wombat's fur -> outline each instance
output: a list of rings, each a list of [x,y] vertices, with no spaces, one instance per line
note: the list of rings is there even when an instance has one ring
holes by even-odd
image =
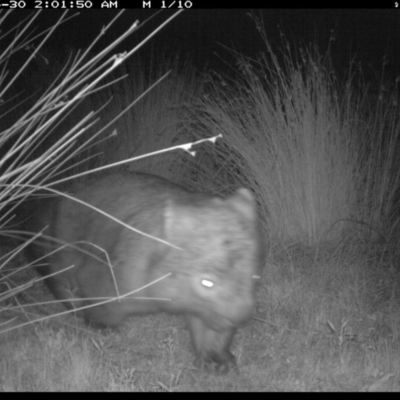
[[[116,283],[120,296],[136,290],[168,274],[166,278],[125,298],[85,309],[84,316],[88,322],[108,326],[117,326],[132,314],[166,311],[184,315],[189,326],[197,357],[197,365],[201,366],[214,362],[224,371],[235,364],[235,359],[229,349],[235,330],[252,315],[255,302],[255,284],[263,265],[263,248],[254,198],[248,189],[240,189],[226,199],[201,193],[191,193],[181,187],[156,176],[120,172],[91,179],[72,188],[67,193],[102,210],[136,229],[169,243],[175,247],[136,233],[85,205],[64,197],[37,200],[35,211],[26,221],[29,231],[37,232],[45,227],[44,234],[59,241],[49,241],[43,246],[43,237],[27,249],[31,262],[55,250],[47,259],[48,266],[38,267],[45,276],[73,265],[70,269],[46,279],[48,285],[57,298],[66,300],[66,306],[75,308],[100,301],[89,298],[117,297]],[[166,298],[171,301],[149,299]],[[115,282],[110,269],[109,261],[112,267]]]

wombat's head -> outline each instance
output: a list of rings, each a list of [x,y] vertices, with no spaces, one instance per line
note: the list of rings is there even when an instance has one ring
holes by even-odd
[[[216,331],[238,326],[251,316],[255,303],[255,285],[260,275],[264,261],[263,246],[256,209],[255,201],[251,192],[246,189],[239,189],[231,196],[225,199],[214,197],[200,197],[187,203],[172,201],[168,203],[165,212],[165,232],[167,240],[183,250],[171,250],[168,259],[168,267],[173,272],[175,283],[169,286],[173,291],[171,295],[176,307],[180,311],[199,316],[208,326]]]

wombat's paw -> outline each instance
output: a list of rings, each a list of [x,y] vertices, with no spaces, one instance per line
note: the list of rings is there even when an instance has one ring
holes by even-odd
[[[239,372],[236,362],[235,356],[230,352],[228,351],[221,354],[214,353],[205,357],[201,356],[198,356],[195,361],[195,366],[202,371],[223,375],[229,372],[233,371],[237,373]]]

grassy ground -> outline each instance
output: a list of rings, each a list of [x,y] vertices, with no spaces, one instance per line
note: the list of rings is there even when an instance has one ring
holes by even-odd
[[[400,390],[398,373],[399,369],[400,320],[397,310],[400,277],[398,271],[390,266],[390,260],[379,260],[380,249],[366,251],[362,255],[359,245],[340,249],[322,248],[317,257],[314,250],[298,246],[276,249],[268,262],[258,293],[258,307],[253,319],[238,332],[232,348],[237,357],[240,373],[232,372],[223,377],[200,372],[192,366],[194,357],[190,344],[189,335],[182,318],[164,315],[137,317],[131,319],[117,331],[91,331],[80,321],[76,322],[72,316],[56,318],[0,336],[2,389],[9,391],[67,391],[71,390],[98,391],[216,391],[220,390],[279,391],[394,391]],[[39,286],[23,293],[25,297],[31,295],[43,301],[43,288]],[[49,293],[45,299],[52,300]]]

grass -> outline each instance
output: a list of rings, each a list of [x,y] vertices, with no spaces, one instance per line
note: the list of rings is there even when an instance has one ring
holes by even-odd
[[[240,374],[231,373],[222,377],[201,373],[192,366],[193,357],[188,334],[181,318],[164,315],[132,318],[118,332],[102,332],[88,331],[81,322],[77,326],[72,316],[32,326],[27,330],[11,336],[1,348],[3,376],[7,376],[3,388],[9,390],[41,390],[196,391],[200,390],[303,391],[343,391],[374,390],[397,391],[399,324],[395,309],[396,299],[393,295],[398,288],[398,273],[393,272],[382,278],[382,268],[376,265],[376,256],[373,251],[361,258],[357,247],[348,246],[336,254],[330,247],[323,250],[316,260],[314,250],[299,247],[274,249],[274,260],[269,261],[258,294],[258,309],[254,320],[241,330],[235,339],[233,349],[238,359]]]
[[[117,139],[84,153],[104,152],[104,157],[92,165],[99,166],[174,145],[189,152],[194,150],[179,143],[223,134],[222,140],[196,147],[197,155],[192,159],[178,156],[153,157],[140,164],[131,163],[128,167],[163,175],[193,188],[225,194],[240,186],[250,187],[255,193],[266,234],[267,262],[257,293],[258,307],[253,319],[235,335],[233,348],[241,372],[218,376],[197,371],[192,365],[193,357],[188,333],[180,317],[165,315],[132,318],[117,331],[96,331],[89,329],[71,315],[50,319],[6,332],[7,325],[0,326],[1,390],[88,391],[399,391],[399,371],[400,319],[397,312],[399,299],[398,238],[399,216],[398,207],[399,167],[395,152],[398,147],[399,117],[397,85],[381,81],[381,96],[373,100],[358,70],[350,64],[347,77],[339,79],[334,72],[328,51],[323,57],[315,46],[293,49],[284,41],[277,55],[264,36],[265,48],[258,59],[252,60],[236,54],[237,74],[234,79],[214,74],[200,78],[187,66],[172,60],[173,72],[115,123],[113,107],[96,114],[106,121],[106,137],[115,131]],[[7,278],[1,278],[1,320],[17,326],[11,305],[19,304],[20,319],[31,320],[46,313],[52,316],[63,309],[56,305],[25,307],[26,303],[51,302],[53,297],[39,283],[31,284],[17,296],[12,291],[38,278],[29,268],[24,270],[22,253],[3,245],[2,272],[15,264],[12,289]],[[9,165],[0,182],[5,188],[2,204],[7,210],[10,196],[22,197],[31,181],[38,185],[51,182],[57,172],[47,151],[32,161],[27,157]],[[117,110],[128,106],[153,82],[166,73],[166,69],[153,68],[148,80],[144,67],[133,70],[128,86],[110,86],[87,103],[102,105],[114,89]],[[59,162],[70,156],[69,141],[80,128],[78,123],[78,128],[52,147]],[[18,134],[28,127],[45,125],[44,119],[31,126],[28,116],[14,128]],[[21,188],[15,195],[9,186],[9,179],[21,179]],[[256,19],[256,26],[263,35],[262,23]]]
[[[141,93],[145,92],[148,87],[165,75],[169,71],[171,72],[128,111],[123,118],[119,118],[112,126],[118,134],[118,138],[112,142],[113,148],[103,152],[104,156],[100,163],[102,165],[147,154],[182,143],[184,106],[193,102],[200,89],[194,71],[189,62],[181,63],[177,57],[173,58],[153,59],[146,62],[142,60],[137,63],[125,66],[124,71],[128,76],[125,81],[103,90],[96,100],[100,104],[113,95],[115,100],[105,113],[104,119],[109,119],[111,115],[117,115],[120,109],[124,110]],[[135,159],[135,162],[125,166],[129,169],[162,175],[167,179],[174,180],[179,173],[180,165],[183,153],[168,152],[153,158]],[[202,138],[212,136],[203,134]]]

